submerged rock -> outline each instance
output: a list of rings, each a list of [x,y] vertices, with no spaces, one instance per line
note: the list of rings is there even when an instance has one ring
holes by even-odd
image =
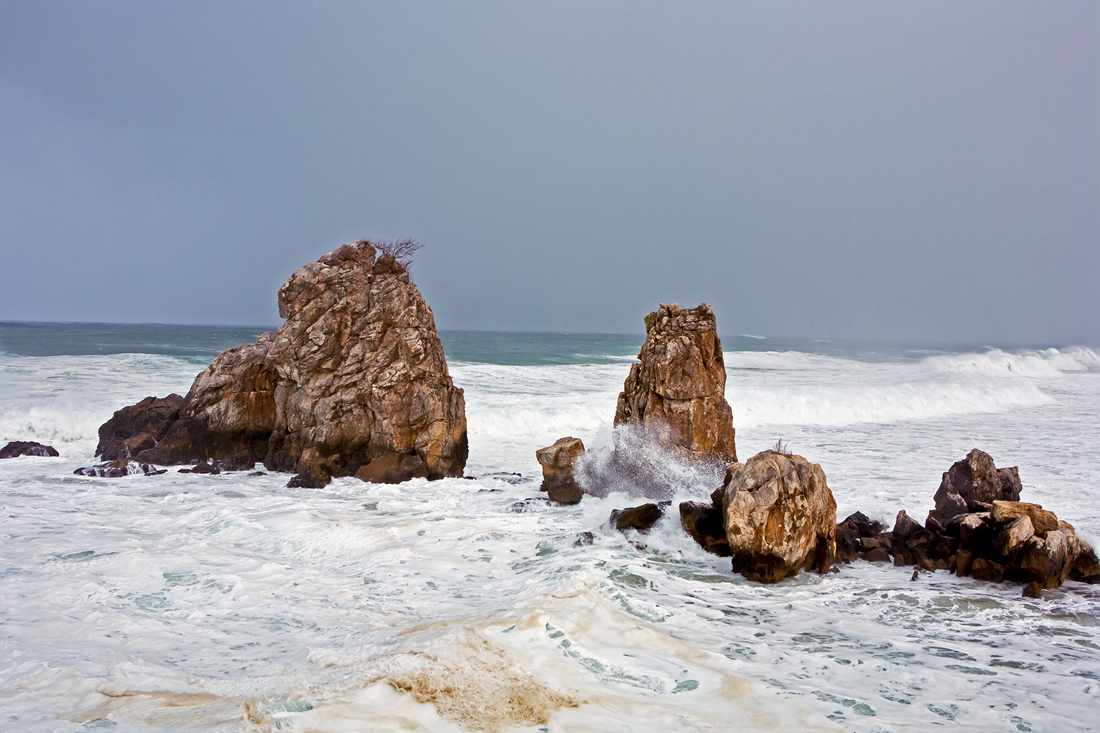
[[[688,457],[736,462],[735,437],[731,410],[724,396],[726,377],[721,346],[712,309],[704,303],[696,308],[682,311],[678,305],[662,305],[645,319],[647,338],[638,355],[639,362],[632,366],[618,399],[614,423],[615,427],[626,426],[644,430],[649,438]]]
[[[721,498],[727,540],[733,557],[732,568],[751,580],[772,584],[805,569],[826,572],[833,564],[836,553],[836,504],[821,468],[800,456],[764,451],[754,456],[744,464],[736,463],[728,468]]]
[[[166,469],[160,469],[150,464],[123,458],[88,467],[84,467],[74,470],[73,474],[94,477],[118,478],[130,475],[158,475],[166,473]]]
[[[542,491],[546,491],[552,501],[565,504],[579,503],[583,495],[574,473],[574,467],[577,461],[584,453],[584,446],[582,440],[571,437],[558,439],[553,445],[536,450],[536,458],[542,467],[543,474]]]
[[[141,460],[166,464],[241,457],[263,462],[269,470],[298,472],[294,485],[326,485],[331,476],[350,476],[366,466],[368,475],[386,480],[422,474],[431,479],[462,475],[468,451],[463,391],[451,381],[432,313],[400,262],[365,241],[346,245],[295,272],[279,291],[279,313],[286,320],[275,334],[263,334],[255,343],[224,351],[198,377],[158,444],[137,454]],[[389,464],[370,465],[387,456],[413,456],[424,468],[407,471],[404,459],[385,459],[402,464],[400,471],[383,470]],[[123,441],[137,436],[119,430]]]
[[[59,457],[58,451],[51,446],[32,441],[11,441],[0,450],[0,459],[13,458],[23,456],[48,457]]]

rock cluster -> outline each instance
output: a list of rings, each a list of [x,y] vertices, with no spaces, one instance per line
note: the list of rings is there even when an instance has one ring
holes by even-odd
[[[997,470],[990,455],[975,449],[962,461],[956,462],[944,476],[935,497],[936,505],[923,526],[900,510],[891,531],[881,533],[882,525],[868,522],[862,514],[853,515],[838,526],[838,535],[850,536],[856,526],[861,557],[870,560],[893,560],[895,565],[915,565],[926,570],[944,570],[990,582],[1016,581],[1026,584],[1023,595],[1038,598],[1042,590],[1059,587],[1067,578],[1100,583],[1100,563],[1093,548],[1076,535],[1073,527],[1039,505],[1019,501],[1021,485],[1016,467]],[[845,561],[853,558],[847,550],[840,555]],[[841,543],[846,548],[852,547],[847,540]]]
[[[346,245],[295,272],[278,292],[279,312],[285,321],[275,334],[262,334],[255,343],[224,351],[197,378],[172,419],[172,399],[145,401],[120,412],[101,429],[101,449],[116,451],[146,445],[145,432],[157,443],[135,454],[140,460],[164,465],[228,459],[239,464],[262,461],[269,470],[298,472],[291,485],[313,487],[326,485],[332,476],[360,475],[365,480],[389,482],[418,475],[431,479],[462,475],[468,451],[463,391],[452,384],[432,313],[400,261],[367,241]],[[153,412],[168,417],[168,425],[160,437],[146,427],[155,423]]]
[[[552,501],[565,504],[574,504],[580,502],[582,493],[574,472],[575,465],[585,450],[583,443],[579,438],[566,437],[558,440],[552,445],[536,451],[536,459],[542,467],[543,477],[541,490],[546,492]]]
[[[734,463],[728,467],[724,484],[711,495],[712,503],[684,502],[680,505],[681,523],[686,531],[707,551],[722,556],[732,556],[732,569],[752,580],[771,584],[804,570],[828,571],[833,565],[837,550],[836,504],[821,468],[800,456],[769,450],[756,454],[744,464]]]
[[[58,457],[59,453],[55,448],[33,441],[13,441],[0,448],[0,459],[13,458],[23,456],[50,457]]]
[[[132,475],[157,475],[166,473],[166,469],[159,469],[152,465],[124,458],[114,460],[88,467],[84,467],[74,470],[73,474],[92,477],[109,478],[117,478]]]
[[[644,430],[649,438],[690,458],[702,458],[732,462],[736,461],[735,438],[731,410],[724,396],[726,377],[721,346],[712,309],[704,303],[696,308],[683,310],[677,305],[662,305],[645,319],[647,336],[638,356],[639,362],[632,366],[618,399],[614,425]]]

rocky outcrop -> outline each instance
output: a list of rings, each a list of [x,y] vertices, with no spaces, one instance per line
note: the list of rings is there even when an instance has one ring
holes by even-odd
[[[1016,467],[997,469],[992,458],[986,453],[974,448],[964,460],[956,462],[944,475],[935,496],[935,509],[929,512],[928,519],[941,527],[952,518],[967,513],[989,511],[994,500],[1019,501],[1022,487]]]
[[[0,459],[13,458],[23,456],[48,457],[59,457],[58,451],[51,446],[32,441],[12,441],[0,449]]]
[[[143,451],[153,448],[162,440],[172,425],[178,418],[184,398],[177,394],[171,394],[164,398],[148,397],[135,404],[119,410],[99,428],[99,440],[95,455],[108,461],[136,456]]]
[[[736,462],[735,433],[732,423],[732,412],[724,396],[726,378],[721,347],[713,311],[705,303],[696,308],[682,311],[678,305],[662,305],[645,319],[647,337],[619,395],[614,422],[616,428],[625,426],[644,431],[649,438],[688,457]]]
[[[1022,488],[1017,469],[997,469],[989,455],[976,449],[945,473],[935,497],[936,506],[922,526],[901,510],[891,531],[874,534],[874,528],[869,528],[870,538],[860,529],[860,557],[871,560],[885,560],[887,552],[896,565],[916,565],[926,570],[949,570],[960,577],[969,576],[979,580],[998,583],[1007,581],[1024,583],[1024,596],[1040,597],[1042,590],[1057,588],[1068,579],[1100,584],[1100,563],[1092,546],[1077,536],[1073,527],[1039,505],[1019,501]]]
[[[547,492],[552,501],[565,504],[579,503],[583,495],[574,472],[575,463],[584,453],[585,449],[582,440],[571,437],[558,439],[553,445],[536,450],[536,459],[542,467],[543,479],[540,490]]]
[[[132,475],[158,475],[166,473],[166,469],[159,469],[152,465],[124,458],[120,458],[92,466],[79,468],[74,471],[75,475],[106,478],[117,478]]]
[[[825,572],[833,565],[836,552],[836,504],[820,466],[809,462],[801,456],[765,451],[754,456],[744,464],[736,463],[729,466],[720,498],[726,536],[732,555],[732,568],[751,580],[773,584],[804,569]]]
[[[363,469],[368,481],[393,482],[419,474],[431,479],[462,475],[468,451],[463,393],[451,380],[432,314],[401,262],[365,241],[344,246],[295,272],[279,291],[279,313],[286,320],[276,333],[262,335],[255,343],[225,351],[198,376],[179,409],[179,413],[157,445],[138,454],[141,460],[165,464],[224,459],[263,461],[269,470],[298,472],[294,486],[324,486],[332,476],[351,476]]]

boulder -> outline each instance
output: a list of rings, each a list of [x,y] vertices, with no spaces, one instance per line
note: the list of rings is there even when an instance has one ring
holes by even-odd
[[[649,503],[621,510],[613,510],[610,515],[609,520],[619,532],[628,529],[633,529],[644,533],[651,529],[664,514],[663,508],[670,502],[662,502],[658,503]]]
[[[23,456],[48,457],[59,457],[58,451],[51,446],[44,445],[40,443],[32,441],[11,441],[0,450],[0,459],[13,458]]]
[[[908,565],[915,564],[927,570],[947,569],[949,565],[948,560],[955,552],[958,543],[948,536],[938,535],[924,527],[908,516],[904,509],[898,513],[891,535],[890,551],[893,556],[895,565]]]
[[[128,459],[122,458],[88,467],[84,467],[74,470],[73,474],[94,477],[118,478],[130,475],[158,475],[166,473],[166,469],[159,469],[152,465]]]
[[[578,503],[582,497],[582,492],[574,474],[574,467],[577,461],[584,453],[584,446],[582,440],[572,437],[558,439],[553,445],[536,450],[536,459],[542,467],[543,479],[541,490],[547,492],[551,500],[559,503],[570,504]]]
[[[178,418],[184,398],[177,394],[170,394],[165,398],[148,397],[135,404],[116,411],[110,419],[99,428],[99,440],[95,454],[107,461],[136,456],[143,451],[153,448],[163,439],[169,428]]]
[[[753,580],[772,584],[805,568],[825,572],[831,567],[836,555],[836,504],[821,468],[800,456],[769,451],[759,453],[743,464],[735,463],[727,469],[721,504],[724,511],[724,525],[732,556],[732,569]]]
[[[295,272],[279,291],[279,313],[285,321],[274,334],[263,334],[255,343],[224,351],[198,376],[158,444],[137,454],[141,460],[168,465],[237,457],[263,462],[269,470],[297,472],[296,484],[326,484],[331,476],[349,476],[385,456],[415,456],[425,469],[404,470],[409,476],[424,473],[430,479],[462,475],[468,451],[463,391],[452,382],[431,312],[400,261],[366,241],[346,245]],[[368,475],[391,479],[402,473],[379,468]],[[122,440],[137,436],[122,431]]]
[[[1021,488],[1017,467],[997,469],[990,455],[974,448],[964,460],[956,462],[943,474],[940,486],[935,495],[935,508],[929,514],[929,519],[937,521],[942,525],[951,518],[960,514],[990,511],[994,500],[1019,501]]]
[[[645,319],[647,337],[619,395],[614,422],[616,429],[625,426],[644,432],[648,438],[687,457],[736,462],[735,437],[731,410],[724,395],[726,377],[721,346],[712,309],[704,303],[695,309],[681,310],[678,305],[662,305]]]

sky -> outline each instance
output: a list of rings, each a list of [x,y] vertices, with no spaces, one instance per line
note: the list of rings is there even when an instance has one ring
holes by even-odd
[[[422,245],[411,270],[441,329],[637,333],[657,303],[712,304],[722,334],[979,342],[993,344],[1100,344],[1100,3],[1094,2],[370,2],[0,2],[0,320],[276,325],[278,288],[295,269],[352,240],[414,238]]]

